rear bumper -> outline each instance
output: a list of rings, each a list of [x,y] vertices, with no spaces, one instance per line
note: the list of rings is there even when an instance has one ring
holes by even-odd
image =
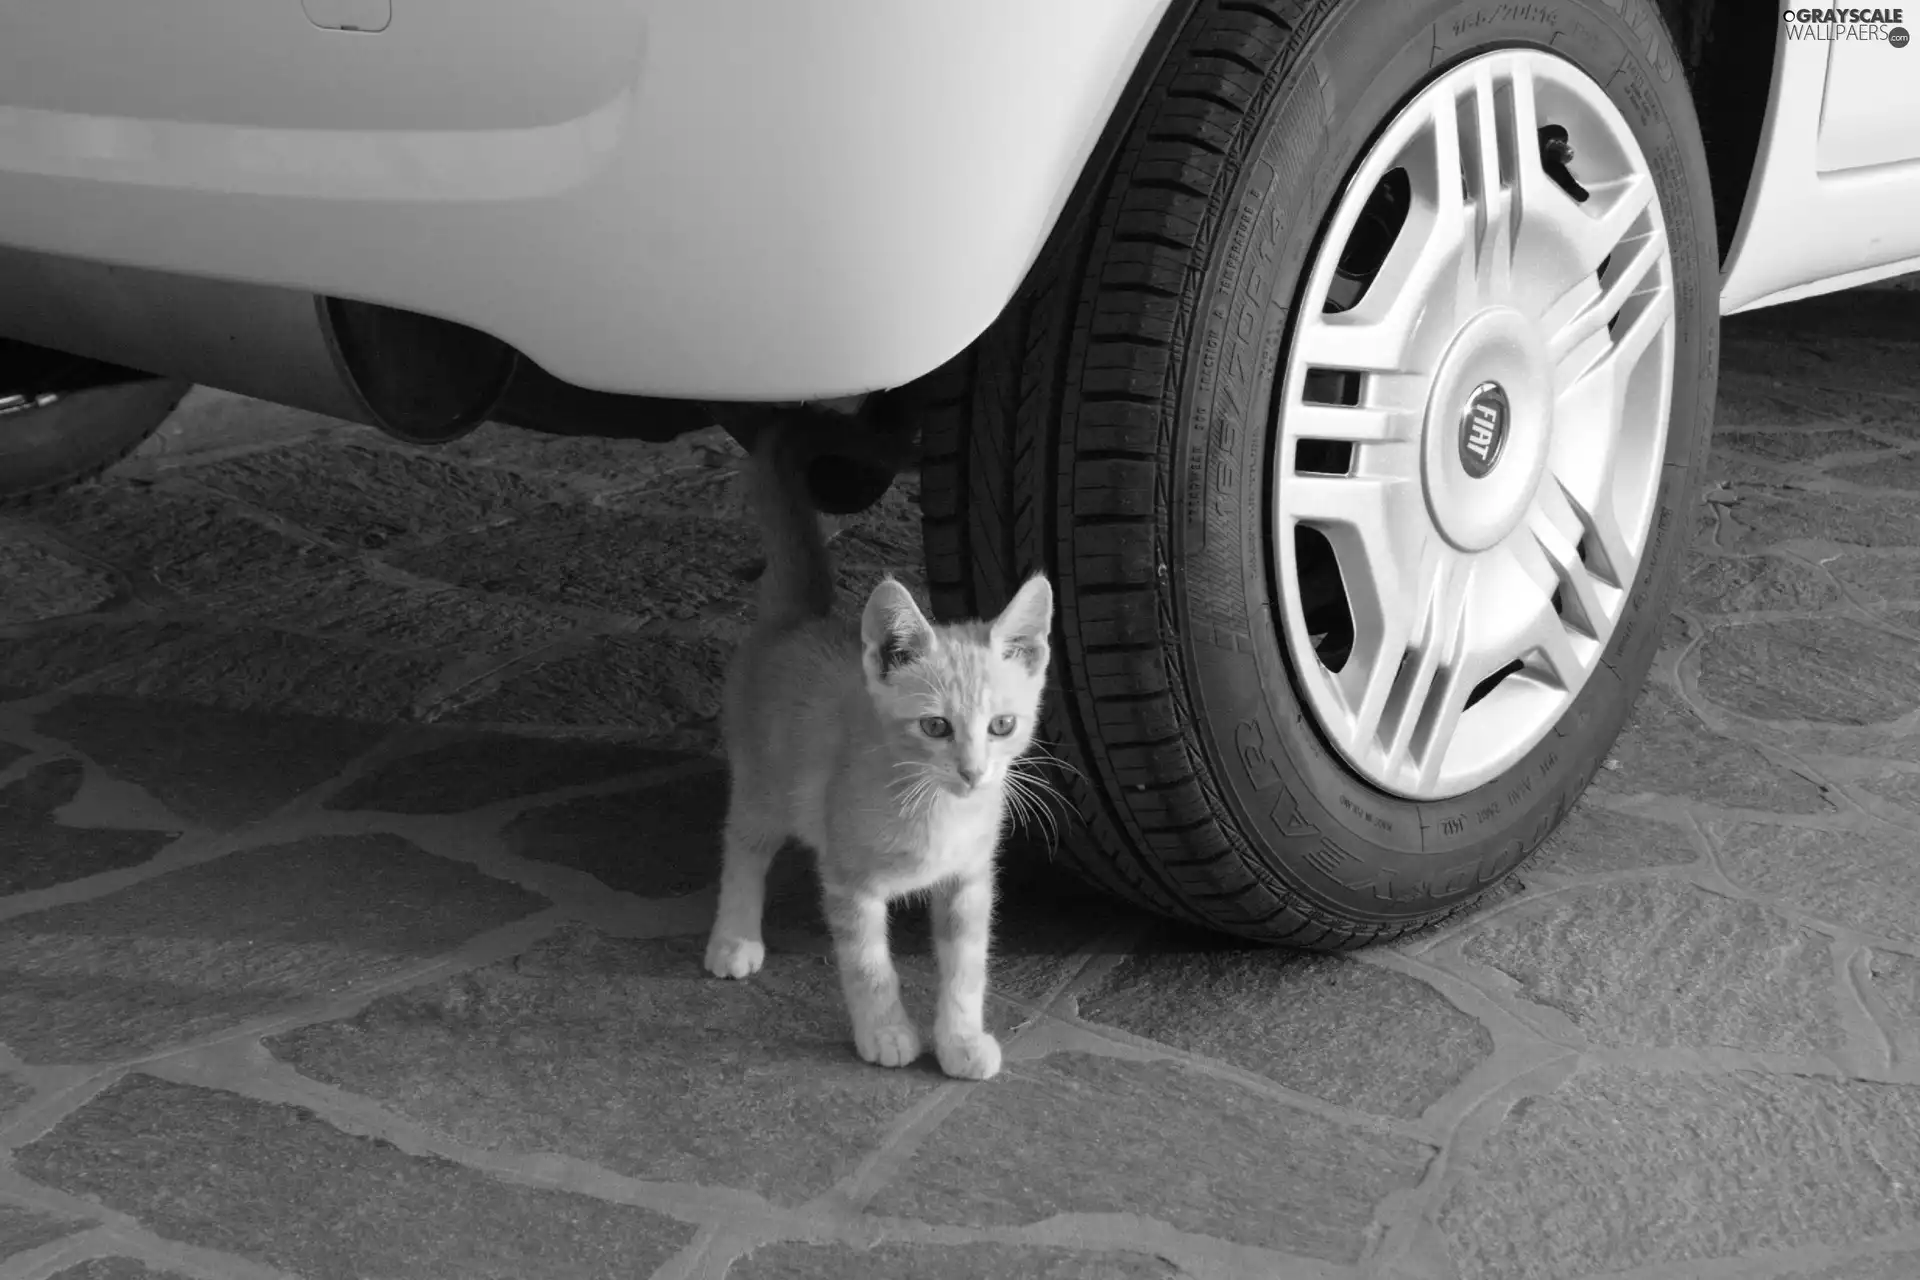
[[[188,0],[184,7],[114,4],[119,62],[91,78],[59,65],[105,0],[48,5],[0,51],[0,246],[285,287],[399,306],[467,323],[511,343],[558,377],[596,390],[715,399],[819,398],[900,385],[951,357],[991,323],[1037,254],[1168,0],[977,0],[940,7],[889,0],[548,0],[411,0],[380,34],[325,31],[308,22],[297,0]],[[143,12],[166,8],[154,22],[205,26],[166,57],[125,66]],[[525,23],[528,11],[556,33],[598,32],[596,48],[561,36],[515,55],[488,20]],[[471,69],[493,59],[511,83],[476,83]]]

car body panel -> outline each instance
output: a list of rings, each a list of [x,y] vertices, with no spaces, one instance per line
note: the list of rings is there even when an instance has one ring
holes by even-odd
[[[1920,112],[1897,104],[1920,102],[1920,49],[1895,47],[1883,40],[1781,39],[1760,144],[1740,222],[1723,275],[1722,310],[1725,315],[1828,292],[1920,269]]]
[[[272,130],[489,132],[558,125],[590,114],[629,92],[644,62],[647,7],[625,0],[575,0],[530,4],[501,0],[401,0],[378,32],[323,29],[313,21],[369,21],[363,0],[172,0],[157,4],[129,4],[122,0],[9,0],[0,52],[0,103],[76,117],[139,120]]]
[[[464,322],[508,341],[559,378],[593,389],[667,396],[772,400],[846,395],[907,382],[959,352],[998,315],[1040,250],[1169,0],[975,0],[945,7],[884,0],[547,0],[397,0],[379,33],[321,28],[300,0],[178,0],[138,7],[111,0],[26,0],[0,22],[0,243],[37,252],[299,289],[391,305]],[[309,3],[323,18],[362,6]]]
[[[1817,139],[1816,166],[1823,174],[1920,160],[1920,51],[1871,38],[1829,41]]]

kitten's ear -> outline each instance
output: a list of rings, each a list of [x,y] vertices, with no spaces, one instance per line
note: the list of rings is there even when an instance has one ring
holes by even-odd
[[[1034,574],[1022,587],[991,625],[990,632],[996,650],[1002,658],[1019,662],[1031,675],[1044,671],[1049,659],[1049,640],[1053,610],[1053,591],[1047,579],[1041,574]]]
[[[900,667],[924,657],[932,647],[934,634],[931,626],[906,588],[895,579],[886,576],[873,590],[864,608],[862,619],[863,658],[869,679],[883,683]]]

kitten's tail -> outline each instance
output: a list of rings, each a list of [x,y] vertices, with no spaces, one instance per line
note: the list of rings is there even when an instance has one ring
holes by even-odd
[[[757,626],[780,630],[831,614],[836,589],[818,516],[805,488],[804,468],[808,459],[807,434],[796,422],[770,421],[761,428],[755,439],[750,468],[753,501],[760,521],[766,564],[760,579]]]

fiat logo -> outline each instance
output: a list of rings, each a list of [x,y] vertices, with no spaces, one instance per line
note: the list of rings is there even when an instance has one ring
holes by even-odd
[[[1504,389],[1496,382],[1485,382],[1476,387],[1469,397],[1461,422],[1458,445],[1461,464],[1470,477],[1477,479],[1489,475],[1501,455],[1509,429],[1510,405]]]

